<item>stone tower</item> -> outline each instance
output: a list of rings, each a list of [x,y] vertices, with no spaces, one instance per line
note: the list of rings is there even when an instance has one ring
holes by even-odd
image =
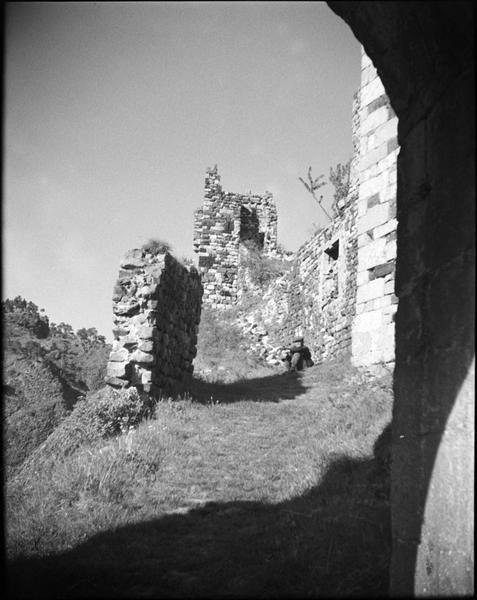
[[[266,192],[262,195],[227,193],[223,191],[216,165],[206,170],[204,203],[202,207],[195,211],[194,242],[194,250],[199,256],[199,270],[204,288],[204,302],[214,307],[228,307],[236,302],[239,292],[239,282],[238,278],[242,249],[255,249],[266,255],[275,254],[277,247],[277,211],[271,192]]]

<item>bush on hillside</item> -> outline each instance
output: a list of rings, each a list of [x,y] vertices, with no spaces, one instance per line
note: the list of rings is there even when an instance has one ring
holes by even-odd
[[[146,414],[149,414],[152,407],[149,397],[145,394],[139,394],[136,388],[130,388],[122,390],[117,390],[107,386],[88,396],[86,402],[87,409],[85,415],[89,415],[94,421],[99,423],[101,437],[105,437],[117,434],[134,426],[140,422]]]
[[[82,445],[118,434],[136,425],[144,418],[152,413],[153,406],[149,397],[145,394],[139,394],[135,388],[116,390],[108,386],[88,395],[85,399],[78,401],[70,414],[65,418],[40,447],[34,451],[22,466],[20,473],[22,479],[28,478],[41,465],[53,462],[58,458],[72,454]]]

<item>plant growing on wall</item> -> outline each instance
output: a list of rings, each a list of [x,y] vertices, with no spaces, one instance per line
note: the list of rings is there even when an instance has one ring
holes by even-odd
[[[337,214],[340,201],[346,199],[349,191],[350,181],[350,172],[351,158],[345,164],[338,163],[334,170],[331,166],[330,169],[329,181],[335,187],[334,196],[334,200],[332,206],[332,210],[334,214]]]
[[[322,194],[318,199],[315,193],[318,189],[326,185],[326,182],[320,181],[325,175],[320,175],[315,179],[313,179],[312,174],[312,167],[310,166],[307,173],[308,179],[308,184],[304,179],[299,176],[299,179],[323,211],[330,221],[331,217],[322,204],[323,198]]]
[[[338,214],[339,203],[347,197],[349,191],[350,181],[350,172],[351,158],[345,164],[338,163],[335,168],[330,167],[329,182],[333,185],[335,190],[333,196],[334,199],[331,207],[333,215]],[[331,215],[327,212],[322,203],[324,195],[316,196],[316,191],[327,184],[323,181],[324,175],[320,175],[314,180],[311,173],[312,167],[310,166],[307,173],[308,183],[303,178],[299,177],[299,179],[318,204],[328,218],[332,219]],[[316,227],[317,231],[322,228]]]
[[[162,254],[170,251],[171,247],[168,243],[162,240],[155,238],[157,239],[151,239],[141,247],[143,248],[141,249],[155,255],[158,254]]]

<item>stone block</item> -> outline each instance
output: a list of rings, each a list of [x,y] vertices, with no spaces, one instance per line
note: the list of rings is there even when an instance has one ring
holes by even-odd
[[[113,305],[113,313],[116,315],[125,316],[133,314],[139,310],[140,306],[138,302],[135,301],[127,303],[119,303]]]
[[[365,270],[358,273],[357,274],[357,286],[360,286],[367,283],[369,280],[369,270]]]
[[[377,329],[382,326],[382,311],[378,310],[371,311],[362,313],[355,316],[352,328],[353,330],[353,334],[356,332],[365,332]]]
[[[384,171],[385,172],[380,173],[364,182],[359,186],[359,200],[366,199],[374,194],[378,193],[386,187],[389,183],[389,179],[388,172]]]
[[[390,294],[394,294],[395,283],[393,278],[393,280],[385,282],[384,290],[384,294],[386,295]]]
[[[151,371],[145,370],[143,370],[141,374],[141,381],[143,385],[148,384],[150,384],[152,380],[152,375]]]
[[[373,230],[373,238],[376,239],[386,235],[392,231],[397,230],[397,219],[391,218],[390,220],[381,225],[377,227]]]
[[[356,300],[357,304],[369,301],[384,295],[384,278],[380,278],[369,282],[357,288]]]
[[[357,233],[360,234],[384,224],[389,220],[389,203],[385,203],[374,206],[368,210],[364,215],[357,219]]]
[[[120,264],[121,268],[126,269],[131,269],[138,268],[142,267],[146,265],[146,261],[143,255],[142,250],[138,249],[135,249],[128,251],[123,259]]]
[[[361,157],[359,162],[359,166],[360,170],[364,170],[378,163],[387,157],[388,153],[387,148],[387,144],[386,142],[378,144],[375,134],[372,139],[368,145],[367,151]]]
[[[361,106],[364,108],[365,107],[385,93],[384,87],[379,77],[374,78],[361,88],[360,93]]]
[[[363,67],[362,66],[361,75],[361,85],[363,86],[369,83],[377,77],[376,69],[372,63],[370,63],[370,64]]]
[[[382,309],[388,306],[392,306],[392,295],[384,295],[378,298],[377,298],[372,301],[372,309],[375,310]]]
[[[114,362],[123,362],[127,361],[129,354],[126,348],[122,348],[111,352],[109,356],[109,361]]]
[[[388,121],[388,112],[387,107],[383,105],[370,113],[368,112],[371,107],[374,103],[370,103],[372,104],[361,111],[363,116],[360,125],[360,135],[362,136],[367,135],[374,130]],[[375,100],[379,101],[383,97],[387,97],[383,95]]]
[[[154,344],[152,340],[140,340],[138,346],[138,350],[139,350],[143,352],[152,352],[154,347]]]
[[[154,328],[150,326],[143,326],[139,328],[138,333],[138,337],[142,339],[151,339],[153,338],[153,334]]]
[[[370,149],[377,148],[383,146],[386,148],[385,155],[389,154],[388,146],[388,142],[396,137],[397,133],[397,126],[398,120],[396,116],[394,118],[385,122],[378,126],[374,133],[374,138],[373,145],[367,147]]]
[[[387,262],[385,254],[386,242],[386,238],[380,238],[370,242],[365,246],[358,248],[358,273],[364,270],[368,270],[377,265]]]
[[[396,258],[397,254],[397,245],[396,240],[390,240],[392,241],[385,240],[387,241],[385,249],[385,255],[386,261],[389,261]]]
[[[373,240],[373,236],[372,232],[365,232],[367,233],[360,234],[357,239],[358,244],[357,242],[358,249],[362,248],[370,244]]]
[[[127,363],[123,362],[124,363],[116,362],[110,362],[107,366],[107,377],[115,377],[120,378],[127,377]]]

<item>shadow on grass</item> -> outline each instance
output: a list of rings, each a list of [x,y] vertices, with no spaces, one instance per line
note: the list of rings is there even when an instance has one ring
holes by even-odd
[[[233,403],[243,400],[258,402],[279,402],[280,400],[293,399],[305,393],[308,388],[301,379],[301,373],[285,372],[258,378],[245,379],[230,383],[212,383],[194,378],[190,384],[189,391],[193,401],[204,403],[210,403],[219,400],[221,404]]]
[[[389,471],[388,459],[390,433],[388,425],[376,442],[374,459],[357,460],[336,456],[319,485],[300,496],[280,503],[246,502],[208,503],[199,508],[97,534],[72,550],[58,555],[34,559],[19,559],[8,566],[9,598],[68,598],[263,597],[383,596],[387,594],[390,550]]]

